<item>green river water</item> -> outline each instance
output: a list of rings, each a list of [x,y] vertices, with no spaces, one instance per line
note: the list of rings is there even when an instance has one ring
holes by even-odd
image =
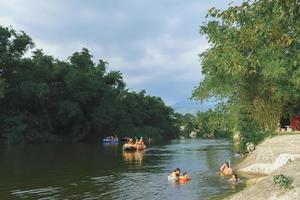
[[[244,188],[243,180],[238,184],[234,185],[228,182],[229,178],[220,176],[218,172],[219,166],[228,159],[233,164],[239,161],[234,158],[234,149],[231,141],[220,139],[213,140],[193,139],[185,139],[183,140],[172,140],[165,144],[151,146],[144,152],[127,153],[122,151],[121,144],[117,145],[109,144],[38,144],[16,145],[0,145],[0,199],[48,199],[74,199],[133,200],[144,199],[148,200],[165,199],[175,200],[180,199],[191,200],[214,199],[234,193]],[[186,184],[170,182],[167,178],[169,172],[178,166],[183,171],[187,171],[191,174],[192,180]]]

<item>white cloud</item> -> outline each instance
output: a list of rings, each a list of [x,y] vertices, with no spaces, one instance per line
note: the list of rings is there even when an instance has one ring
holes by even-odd
[[[0,25],[12,25],[18,30],[23,30],[33,38],[37,48],[42,48],[46,53],[65,60],[75,51],[79,51],[84,47],[88,48],[94,56],[95,61],[100,58],[109,62],[111,70],[120,70],[123,74],[129,88],[149,90],[153,95],[161,95],[169,102],[190,96],[191,90],[202,77],[198,54],[208,48],[208,44],[203,36],[198,35],[198,29],[204,19],[207,9],[213,6],[224,7],[230,0],[197,1],[199,0],[183,1],[166,0],[162,1],[141,1],[137,0],[107,1],[62,1],[58,0],[48,1],[29,0],[25,1],[17,0],[0,0]],[[162,88],[172,88],[173,93],[162,91]]]

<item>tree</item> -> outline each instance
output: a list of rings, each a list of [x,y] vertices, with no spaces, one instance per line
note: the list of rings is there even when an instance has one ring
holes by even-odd
[[[43,53],[40,49],[33,50],[31,57],[24,58],[24,54],[34,46],[30,37],[23,32],[18,33],[11,28],[0,27],[0,134],[9,143],[54,142],[64,141],[69,142],[88,141],[98,141],[100,137],[117,134],[121,136],[140,136],[162,138],[166,139],[176,137],[179,131],[173,118],[174,112],[171,108],[165,105],[161,98],[147,95],[145,91],[137,92],[129,92],[123,79],[121,71],[107,71],[108,63],[101,59],[95,64],[88,49],[84,48],[80,51],[72,54],[67,61],[61,61]]]
[[[300,46],[300,15],[299,0],[288,0],[284,1],[278,0],[259,0],[255,1],[246,1],[237,6],[230,6],[227,10],[221,11],[215,8],[210,9],[208,13],[209,20],[201,27],[201,33],[206,35],[211,46],[210,48],[200,55],[202,63],[202,71],[204,78],[193,92],[193,98],[203,100],[213,96],[223,99],[227,99],[229,105],[239,109],[239,118],[242,114],[246,114],[250,121],[255,121],[263,131],[275,130],[280,119],[285,112],[292,112],[297,107],[299,107],[300,93],[300,58],[299,54]]]

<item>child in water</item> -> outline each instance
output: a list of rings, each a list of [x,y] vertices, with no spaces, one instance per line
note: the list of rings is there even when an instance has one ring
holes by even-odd
[[[229,181],[231,181],[233,183],[237,183],[238,182],[238,178],[237,174],[234,173],[234,175],[233,173]]]

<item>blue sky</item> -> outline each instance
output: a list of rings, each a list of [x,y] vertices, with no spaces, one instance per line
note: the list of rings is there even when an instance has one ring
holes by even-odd
[[[198,84],[202,77],[201,66],[198,55],[209,47],[205,37],[199,34],[199,28],[202,23],[209,8],[214,7],[225,9],[231,0],[109,0],[53,0],[49,1],[35,0],[0,0],[0,25],[11,25],[18,30],[23,30],[31,36],[35,42],[37,48],[43,49],[46,53],[65,60],[74,52],[80,50],[84,47],[88,48],[94,56],[95,60],[102,59],[108,61],[110,70],[118,70],[122,72],[128,88],[135,90],[145,89],[148,94],[162,97],[167,104],[171,105],[186,99],[191,96],[192,89]]]

